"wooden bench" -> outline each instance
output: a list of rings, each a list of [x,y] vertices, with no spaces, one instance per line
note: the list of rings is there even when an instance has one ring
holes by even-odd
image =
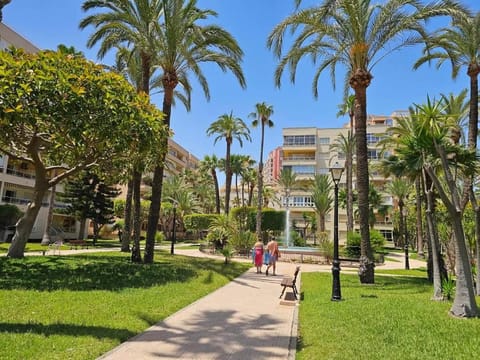
[[[88,243],[84,240],[69,240],[70,249],[74,249],[73,248],[77,249],[78,247],[87,248],[88,250]]]
[[[293,294],[296,300],[297,298],[298,300],[297,294],[298,296],[298,291],[296,285],[297,277],[300,270],[300,266],[297,266],[293,277],[284,277],[282,280],[281,284],[280,284],[283,288],[279,298],[281,299],[286,289],[286,288],[290,288],[293,290]]]

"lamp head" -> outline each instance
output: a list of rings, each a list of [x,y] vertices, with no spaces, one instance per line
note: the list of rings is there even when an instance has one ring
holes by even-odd
[[[341,178],[344,169],[338,162],[334,162],[336,163],[329,169],[333,180],[335,184],[338,184]]]

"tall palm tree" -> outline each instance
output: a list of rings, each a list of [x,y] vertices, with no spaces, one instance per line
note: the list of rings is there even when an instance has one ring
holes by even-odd
[[[235,39],[225,30],[219,26],[203,24],[208,18],[218,16],[214,11],[198,9],[196,0],[112,0],[108,2],[97,0],[87,0],[84,5],[91,4],[86,8],[103,7],[111,9],[113,15],[118,14],[122,17],[110,17],[110,14],[97,14],[83,20],[80,26],[105,24],[88,42],[93,44],[101,38],[105,38],[100,51],[104,54],[112,45],[120,42],[129,43],[135,48],[140,49],[143,73],[143,89],[148,95],[149,77],[153,66],[162,72],[160,79],[164,93],[162,110],[165,115],[163,122],[170,129],[171,113],[174,95],[178,96],[189,111],[191,87],[188,75],[192,74],[197,78],[207,99],[210,98],[208,82],[200,67],[201,63],[212,63],[218,65],[222,71],[231,70],[243,88],[246,84],[240,64],[243,54]],[[157,162],[153,175],[151,204],[148,221],[144,262],[149,263],[153,262],[153,251],[159,216],[166,152],[163,152]],[[185,92],[182,96],[175,90],[179,84]],[[161,147],[166,149],[169,141],[165,139]]]
[[[269,118],[274,114],[273,106],[269,105],[264,102],[255,104],[255,111],[249,114],[249,117],[255,119],[251,122],[253,127],[261,126],[261,138],[260,153],[258,173],[258,196],[257,203],[258,201],[256,220],[256,229],[257,239],[262,240],[261,222],[262,218],[263,180],[263,156],[264,146],[265,128],[266,126],[270,128],[274,126],[273,121]]]
[[[215,136],[214,144],[221,139],[225,139],[226,143],[225,171],[226,177],[226,183],[225,187],[226,191],[225,196],[225,214],[229,213],[230,198],[232,177],[231,160],[231,145],[236,138],[242,148],[243,144],[243,140],[251,141],[250,132],[249,128],[241,118],[234,117],[233,112],[229,114],[223,114],[207,128],[207,136]]]
[[[312,186],[312,196],[313,202],[315,206],[316,211],[319,217],[319,231],[323,233],[325,230],[325,226],[326,216],[332,209],[333,199],[332,194],[332,186],[331,181],[329,176],[324,174],[315,175]]]
[[[203,160],[200,163],[200,168],[206,171],[210,172],[214,184],[215,190],[215,195],[216,213],[219,214],[220,212],[220,199],[218,179],[216,171],[219,165],[219,161],[216,155],[212,154],[211,156],[205,155]]]
[[[346,184],[346,194],[347,196],[346,201],[347,223],[347,232],[353,231],[354,227],[353,202],[354,204],[353,179],[353,153],[356,145],[355,141],[355,137],[351,129],[348,132],[347,136],[341,133],[338,136],[331,145],[330,148],[332,150],[336,150],[337,153],[345,154]]]
[[[137,90],[149,95],[153,61],[158,51],[156,43],[160,30],[160,19],[163,13],[163,5],[161,0],[144,1],[140,0],[113,0],[109,1],[87,0],[83,3],[82,8],[85,12],[100,9],[100,12],[87,16],[81,21],[79,27],[83,29],[89,26],[94,26],[96,31],[88,38],[87,47],[91,48],[101,41],[97,56],[101,59],[111,50],[129,46],[140,60],[135,76]],[[133,187],[132,195],[134,206],[134,244],[132,252],[132,261],[141,262],[140,248],[136,244],[140,235],[138,214],[140,213],[140,199],[141,171],[142,165],[136,164],[131,183]]]
[[[375,5],[372,0],[323,0],[320,5],[297,11],[276,26],[268,37],[267,46],[273,50],[280,60],[275,72],[275,85],[280,86],[283,73],[287,67],[290,71],[290,80],[294,83],[296,70],[300,60],[306,57],[313,58],[316,69],[312,84],[314,96],[318,98],[318,82],[323,71],[328,68],[335,86],[336,67],[340,64],[346,66],[346,83],[353,89],[355,96],[355,122],[357,169],[358,205],[360,218],[361,248],[361,264],[359,274],[362,283],[374,283],[374,264],[369,232],[369,207],[368,203],[369,183],[366,130],[367,108],[367,89],[373,79],[372,68],[389,54],[400,49],[417,43],[420,37],[427,37],[423,21],[436,15],[447,14],[453,6],[446,0],[428,6],[417,0],[389,0]],[[285,33],[294,33],[298,30],[298,34],[287,53],[282,57]],[[294,0],[298,7],[302,0]],[[348,93],[347,85],[343,92]]]

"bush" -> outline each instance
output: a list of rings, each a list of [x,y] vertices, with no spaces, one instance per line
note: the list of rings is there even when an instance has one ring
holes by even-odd
[[[244,254],[248,254],[250,250],[256,242],[256,235],[249,231],[240,231],[232,235],[228,242],[238,253]]]
[[[165,240],[165,236],[163,232],[157,231],[155,235],[155,243],[159,244],[161,243]]]
[[[347,237],[347,239],[345,251],[347,255],[348,256],[354,258],[359,258],[361,253],[361,236],[359,233],[355,232],[348,232]]]
[[[301,236],[298,232],[294,231],[291,231],[290,234],[290,239],[293,244],[293,246],[306,246],[306,240],[303,238]]]
[[[347,241],[345,251],[348,256],[356,258],[360,257],[361,251],[361,237],[360,233],[354,232],[349,232],[347,235]],[[379,231],[375,229],[370,229],[370,241],[373,253],[380,252],[383,248],[385,243],[385,239]]]

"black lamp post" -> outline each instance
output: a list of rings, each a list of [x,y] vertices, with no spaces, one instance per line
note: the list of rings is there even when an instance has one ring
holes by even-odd
[[[404,243],[405,261],[405,270],[409,270],[410,269],[409,262],[409,244],[407,226],[407,209],[404,207],[402,211],[403,212],[402,217],[403,215],[403,222],[404,230],[403,228],[404,239]]]
[[[177,202],[173,202],[173,230],[171,244],[171,248],[170,252],[173,256],[174,252],[174,245],[176,241],[176,216]]]
[[[340,270],[340,266],[339,253],[338,246],[339,248],[338,229],[338,186],[344,169],[337,162],[330,168],[330,172],[334,183],[334,252],[333,256],[332,277],[332,301],[340,301],[341,299]]]

